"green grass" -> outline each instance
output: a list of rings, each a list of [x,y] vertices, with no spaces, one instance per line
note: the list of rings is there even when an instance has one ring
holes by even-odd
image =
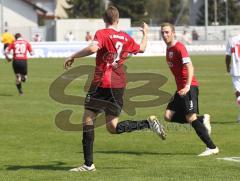
[[[145,131],[116,135],[109,135],[104,126],[96,128],[94,150],[94,161],[98,171],[94,173],[71,173],[66,170],[79,165],[83,162],[83,156],[81,146],[82,133],[78,131],[73,132],[60,130],[55,124],[55,117],[58,112],[67,109],[74,110],[71,121],[77,124],[81,123],[81,118],[83,107],[78,105],[60,104],[49,97],[49,88],[53,81],[64,72],[62,68],[63,59],[34,59],[29,61],[29,81],[23,85],[25,96],[19,96],[16,90],[11,65],[1,60],[0,67],[0,180],[14,180],[18,181],[27,180],[97,180],[115,180],[217,180],[240,180],[240,163],[220,160],[215,159],[221,157],[240,157],[239,135],[240,131],[240,125],[236,123],[236,118],[239,111],[235,105],[235,99],[230,76],[226,74],[223,56],[192,56],[196,74],[200,84],[200,113],[211,113],[213,130],[212,137],[221,150],[219,155],[206,158],[200,158],[196,156],[205,149],[203,144],[189,125],[166,124],[168,132],[167,141],[162,141],[150,131]],[[157,73],[165,76],[169,79],[160,89],[172,94],[175,90],[175,84],[163,57],[130,58],[127,64],[129,73]],[[162,117],[166,104],[155,107],[145,108],[137,108],[137,115],[129,115],[125,113],[120,116],[120,120],[129,119],[143,119],[152,114]],[[84,97],[83,88],[84,80],[78,79],[71,83],[65,93]],[[94,64],[93,59],[84,59],[76,64],[80,65]],[[150,96],[143,96],[135,99],[155,99]],[[140,81],[132,84],[133,88],[144,83]]]

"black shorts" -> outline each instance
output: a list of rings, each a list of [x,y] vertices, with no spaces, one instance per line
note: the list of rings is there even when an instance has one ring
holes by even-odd
[[[181,96],[176,92],[174,96],[172,98],[167,107],[167,109],[168,109],[175,112],[175,114],[182,115],[184,118],[187,114],[191,113],[195,113],[198,114],[199,112],[198,100],[198,96],[199,92],[198,87],[194,86],[192,86],[191,85],[190,90],[185,96]],[[180,122],[184,120],[179,120]]]
[[[105,112],[106,116],[107,115],[119,116],[121,112],[123,105],[123,100],[124,88],[106,88],[96,87],[92,86],[89,90],[87,95],[85,99],[85,109],[91,110],[92,111],[96,113]]]
[[[27,61],[25,60],[13,60],[12,64],[13,68],[15,74],[27,75]]]
[[[5,44],[4,45],[4,50],[5,52],[6,48],[10,45],[7,43]]]

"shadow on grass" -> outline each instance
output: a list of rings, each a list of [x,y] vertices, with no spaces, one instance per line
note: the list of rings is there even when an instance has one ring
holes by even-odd
[[[3,97],[11,97],[15,95],[12,94],[4,93],[0,93],[0,96]]]
[[[237,124],[237,121],[226,121],[222,122],[211,122],[211,124],[217,124],[215,125],[220,124]]]
[[[108,154],[121,154],[136,155],[171,155],[169,156],[174,155],[172,156],[177,155],[197,155],[194,153],[181,153],[183,152],[179,153],[175,152],[173,153],[167,152],[169,153],[152,152],[142,152],[130,151],[126,151],[117,150],[113,151],[96,151],[93,153]]]
[[[70,167],[62,166],[66,164],[63,162],[56,162],[55,164],[49,165],[30,165],[26,166],[16,165],[6,165],[6,170],[14,171],[21,170],[49,170],[53,171],[51,170],[60,171],[67,171],[73,168],[75,166]],[[136,169],[136,167],[128,167],[124,166],[112,167],[113,166],[109,167],[110,166],[106,167],[98,167],[96,168],[103,169],[109,169],[107,170],[112,169],[110,170],[115,169]]]
[[[20,165],[6,165],[6,170],[16,171],[17,170],[27,169],[40,170],[65,170],[67,171],[73,167],[69,167],[63,166],[63,165],[67,164],[63,162],[54,162],[53,164],[43,165],[30,165],[26,166]]]

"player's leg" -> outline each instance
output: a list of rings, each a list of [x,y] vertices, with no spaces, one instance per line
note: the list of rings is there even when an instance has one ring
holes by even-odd
[[[15,74],[16,80],[16,86],[18,91],[20,95],[24,93],[22,91],[21,78],[20,69],[19,62],[16,60],[15,59],[12,63],[12,67]]]
[[[236,99],[236,104],[239,109],[238,111],[239,111],[237,118],[237,122],[240,123],[240,76],[232,76],[233,87],[234,87]]]
[[[213,142],[208,133],[207,130],[203,124],[199,121],[196,113],[190,113],[186,115],[186,118],[189,123],[191,123],[191,124],[199,138],[203,141],[207,148],[204,152],[198,155],[199,156],[208,156],[213,154],[217,154],[219,151],[219,150]]]
[[[160,123],[155,116],[151,116],[147,119],[141,120],[126,120],[118,123],[118,117],[120,114],[122,109],[123,103],[123,89],[112,89],[111,91],[111,95],[112,99],[109,99],[108,105],[107,105],[105,110],[106,120],[106,126],[108,131],[113,134],[120,134],[126,132],[130,132],[145,129],[150,129],[158,135],[163,139],[165,139],[166,135],[165,134],[164,128]]]
[[[187,95],[182,98],[183,103],[183,107],[185,107],[185,109],[184,111],[186,115],[186,120],[191,124],[194,129],[196,133],[199,137],[205,144],[207,146],[207,150],[205,151],[201,154],[198,156],[206,156],[214,154],[216,154],[220,151],[218,149],[213,142],[208,133],[208,131],[204,125],[199,119],[201,118],[197,116],[197,115],[199,111],[198,100],[198,87],[191,87],[189,93],[188,91]]]
[[[185,117],[184,110],[181,108],[183,107],[181,103],[182,102],[181,98],[182,99],[177,92],[176,92],[172,98],[171,99],[167,106],[164,116],[164,120],[168,122],[174,122],[182,124],[187,123],[188,123]]]
[[[26,82],[28,77],[27,75],[28,73],[28,68],[27,61],[23,60],[25,61],[21,61],[22,66],[21,67],[21,80],[22,82]]]
[[[83,135],[82,142],[84,157],[84,164],[79,167],[71,169],[70,171],[80,172],[85,171],[95,171],[96,169],[93,163],[93,152],[94,134],[94,122],[96,118],[97,115],[98,114],[90,110],[85,109],[83,117]]]
[[[240,123],[240,91],[236,91],[235,93],[236,97],[236,102],[239,109],[238,117],[237,118],[237,122]]]
[[[147,119],[143,120],[126,120],[119,122],[117,121],[119,120],[117,116],[110,115],[106,115],[106,127],[109,133],[114,134],[121,134],[126,132],[130,132],[137,131],[145,129],[150,129],[163,139],[166,139],[166,134],[164,128],[155,116],[151,116]]]
[[[23,94],[21,80],[21,74],[17,73],[16,75],[15,73],[16,81],[16,86],[19,93],[21,96]]]

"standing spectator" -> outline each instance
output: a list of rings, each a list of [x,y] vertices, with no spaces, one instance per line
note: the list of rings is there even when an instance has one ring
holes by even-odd
[[[13,50],[13,60],[12,65],[14,72],[16,76],[16,86],[18,91],[20,95],[23,95],[22,86],[21,82],[25,82],[27,79],[27,62],[28,58],[27,55],[28,51],[32,56],[33,54],[32,48],[29,42],[23,39],[21,34],[20,33],[16,33],[18,34],[15,34],[15,41],[6,48],[6,51],[5,49],[7,59],[10,59],[7,57],[11,50]]]
[[[3,49],[4,47],[3,51],[5,55],[5,51],[8,46],[13,43],[14,39],[14,37],[11,33],[10,34],[6,28],[5,30],[1,37],[1,40],[4,46]],[[9,62],[10,60],[9,58],[9,61],[7,55],[6,58]]]
[[[34,43],[35,42],[39,42],[42,41],[40,34],[36,33],[33,38]]]
[[[75,38],[71,30],[70,32],[65,35],[65,40],[70,42],[75,40]]]
[[[183,43],[190,44],[192,43],[192,40],[189,33],[185,30],[184,30],[182,35],[182,39]]]
[[[226,64],[226,68],[227,72],[231,74],[233,86],[235,90],[236,102],[238,107],[240,107],[240,54],[239,56],[240,50],[240,34],[229,39],[226,46],[226,54],[225,58]],[[237,122],[240,123],[240,113],[239,113],[237,118]]]
[[[143,37],[140,44],[137,44],[127,33],[123,32],[118,29],[119,15],[118,9],[113,6],[109,6],[105,11],[103,18],[106,25],[105,29],[98,30],[95,35],[93,43],[84,49],[77,52],[72,55],[65,60],[64,66],[67,70],[74,62],[75,58],[79,58],[91,55],[97,52],[96,59],[96,65],[94,77],[85,100],[85,107],[83,117],[83,139],[82,139],[84,159],[85,160],[84,164],[79,167],[71,169],[70,171],[80,172],[85,171],[96,171],[95,167],[93,163],[93,153],[94,131],[94,123],[99,113],[105,112],[106,126],[108,131],[112,134],[120,134],[122,133],[145,129],[151,129],[164,140],[165,136],[165,133],[162,125],[160,124],[155,116],[151,116],[147,119],[137,121],[129,120],[118,122],[123,104],[123,96],[126,84],[126,80],[123,64],[126,60],[126,53],[142,53],[146,50],[147,41],[148,25],[144,23],[142,29]]]
[[[93,39],[93,38],[89,31],[86,32],[85,40],[88,41],[92,41]]]
[[[199,39],[199,35],[195,29],[193,29],[192,32],[192,40],[194,40],[195,41]]]
[[[163,23],[161,26],[161,31],[162,37],[167,46],[166,55],[166,60],[173,75],[174,75],[177,87],[177,91],[175,92],[174,96],[170,101],[166,109],[164,116],[166,121],[181,123],[190,123],[199,137],[205,144],[208,148],[197,156],[207,156],[216,154],[220,151],[215,145],[210,137],[211,128],[209,120],[210,116],[207,114],[203,116],[197,116],[198,112],[199,114],[198,97],[199,91],[198,86],[198,82],[194,74],[194,68],[188,53],[184,45],[180,42],[175,40],[175,28],[172,24],[168,23]]]

